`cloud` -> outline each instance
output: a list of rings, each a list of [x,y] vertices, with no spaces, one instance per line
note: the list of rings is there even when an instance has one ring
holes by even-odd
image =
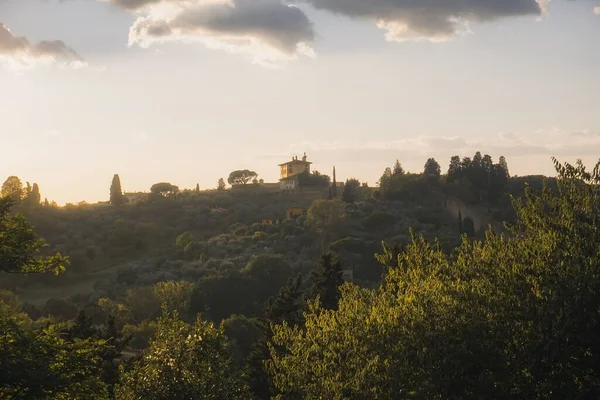
[[[75,67],[80,67],[85,64],[82,58],[71,48],[61,41],[41,41],[37,43],[31,43],[27,38],[15,36],[6,26],[0,23],[0,57],[12,67],[17,68],[30,68],[37,63],[58,63]]]
[[[252,55],[255,62],[267,64],[284,60],[294,60],[300,55],[313,55],[310,43],[314,41],[315,33],[311,22],[302,10],[294,6],[285,4],[278,0],[171,0],[167,1],[153,0],[110,0],[110,3],[140,15],[131,28],[129,35],[129,46],[138,45],[142,47],[148,47],[154,44],[174,41],[193,42],[200,42],[209,48]]]
[[[53,137],[63,136],[63,132],[57,129],[50,129],[44,132],[45,137],[46,136]]]
[[[323,143],[307,142],[298,143],[290,145],[290,150],[295,153],[307,152],[318,155],[330,155],[349,162],[369,162],[383,160],[391,161],[397,158],[409,161],[420,161],[425,157],[448,157],[452,155],[471,156],[477,151],[489,154],[496,158],[502,155],[509,157],[532,157],[536,156],[577,157],[597,157],[600,152],[600,131],[583,130],[577,131],[568,131],[555,129],[526,133],[502,132],[491,138],[486,137],[485,141],[471,140],[462,137],[426,136],[420,136],[389,141],[375,141],[363,143],[321,142]]]
[[[144,47],[172,41],[200,42],[209,48],[253,55],[255,62],[268,65],[279,61],[297,59],[299,55],[314,55],[311,46],[316,36],[312,23],[304,12],[296,6],[287,4],[285,0],[96,0],[111,4],[139,16],[129,32],[129,44]],[[334,14],[371,21],[380,28],[387,31],[386,38],[391,41],[417,40],[444,41],[463,33],[470,32],[468,24],[472,22],[488,22],[510,17],[529,16],[540,17],[548,11],[549,0],[298,0],[296,1]]]
[[[467,23],[472,22],[484,22],[497,20],[503,18],[522,16],[541,16],[546,12],[549,0],[303,0],[316,8],[353,18],[359,18],[374,21],[379,27],[388,31],[386,36],[388,40],[419,40],[442,41],[447,40],[456,35],[468,31]]]

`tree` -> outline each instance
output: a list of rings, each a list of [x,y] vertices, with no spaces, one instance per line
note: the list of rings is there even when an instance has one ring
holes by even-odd
[[[241,170],[233,171],[230,175],[227,182],[231,185],[245,185],[253,179],[258,177],[258,173],[245,169],[247,170]]]
[[[504,173],[506,178],[510,178],[510,175],[506,159],[504,156],[500,156],[498,165]]]
[[[86,315],[85,309],[80,309],[72,325],[68,331],[68,335],[71,340],[76,339],[88,339],[93,337],[97,332],[94,328],[92,322],[92,317]]]
[[[200,187],[199,183],[197,183],[195,189],[196,192],[200,192]]]
[[[344,186],[344,189],[342,195],[342,200],[347,203],[354,203],[357,199],[358,193],[360,186],[360,181],[354,178],[347,180]]]
[[[448,182],[450,183],[461,178],[462,164],[459,156],[452,156],[451,158],[449,167],[447,175],[448,177]]]
[[[439,164],[434,158],[429,158],[426,163],[424,167],[424,174],[426,175],[430,175],[438,177],[441,175],[441,168]]]
[[[401,176],[405,174],[405,172],[399,160],[396,160],[396,161],[393,168],[392,175],[393,176]]]
[[[471,238],[475,236],[475,232],[474,223],[473,219],[470,217],[466,217],[463,219],[462,226],[462,233],[467,235],[467,236]]]
[[[336,198],[338,195],[337,179],[336,174],[336,169],[334,165],[333,170],[333,179],[331,189],[330,197],[332,198]]]
[[[193,327],[179,319],[177,313],[170,314],[166,313],[158,320],[158,330],[142,360],[136,363],[131,371],[124,373],[121,380],[115,391],[117,400],[142,399],[154,400],[181,399],[208,399],[223,400],[248,399],[248,394],[239,374],[233,367],[228,350],[227,338],[221,330],[215,328],[213,324],[203,321],[198,317]]]
[[[266,254],[262,254],[257,256],[253,256],[247,264],[241,271],[243,273],[259,282],[271,291],[275,288],[274,293],[289,279],[291,270],[290,266],[282,256]]]
[[[35,400],[40,399],[89,399],[92,392],[94,399],[109,400],[106,386],[100,379],[102,360],[100,356],[107,346],[103,341],[82,340],[68,341],[62,338],[61,332],[56,326],[50,325],[41,332],[30,328],[32,321],[23,321],[21,316],[13,314],[4,303],[0,301],[0,364],[0,398],[5,399]]]
[[[343,277],[343,272],[340,260],[333,257],[331,253],[326,253],[321,258],[318,271],[312,273],[312,284],[307,297],[311,299],[319,298],[319,303],[322,308],[328,310],[337,310],[339,300],[341,296],[340,289],[344,282]]]
[[[162,183],[157,183],[152,186],[150,190],[152,195],[162,197],[172,197],[179,193],[179,187],[176,186],[170,183],[164,182],[160,182]]]
[[[291,326],[299,326],[303,324],[302,309],[303,309],[301,288],[302,282],[301,274],[294,277],[290,278],[286,284],[281,288],[277,296],[270,299],[267,304],[264,311],[262,320],[259,325],[262,330],[262,336],[254,345],[247,359],[246,372],[247,379],[250,390],[257,398],[264,399],[268,399],[274,394],[273,386],[265,366],[265,362],[269,357],[269,351],[268,342],[272,339],[273,333],[270,327],[276,324],[281,324],[285,322]]]
[[[45,241],[36,235],[24,216],[19,214],[15,215],[11,215],[11,209],[14,204],[13,198],[9,197],[0,198],[0,271],[10,273],[41,273],[51,271],[57,274],[65,270],[65,267],[69,265],[68,257],[64,257],[59,253],[53,256],[43,257],[39,257],[40,250],[47,246]]]
[[[125,198],[122,191],[120,179],[119,175],[115,174],[113,177],[110,189],[110,203],[116,206],[124,204]]]
[[[475,168],[480,168],[482,165],[482,157],[481,152],[477,151],[472,160],[472,166]]]
[[[194,283],[183,281],[168,281],[166,282],[156,282],[153,287],[154,294],[163,308],[170,312],[174,311],[185,312],[189,309],[191,296],[194,289]]]
[[[302,281],[302,276],[298,274],[289,279],[285,285],[280,290],[277,296],[270,299],[265,309],[264,315],[269,324],[282,324],[284,321],[291,325],[300,325],[303,323],[302,310],[302,293],[301,289]]]
[[[32,322],[17,313],[0,299],[0,398],[37,399],[53,398],[60,399],[86,399],[93,392],[96,399],[108,399],[107,387],[99,380],[101,360],[100,355],[105,350],[105,343],[88,340],[65,341],[56,326],[50,325],[41,332],[31,329]],[[14,201],[12,197],[0,198],[0,272],[22,273],[52,271],[60,272],[69,261],[60,255],[46,258],[37,258],[39,251],[46,243],[36,236],[24,217],[20,215],[10,216],[10,209]]]
[[[345,208],[342,202],[338,200],[328,200],[318,199],[313,202],[307,211],[306,224],[321,233],[324,245],[326,241],[332,235],[341,227],[345,217]]]
[[[108,345],[102,355],[103,365],[101,376],[103,381],[107,384],[109,393],[113,399],[114,397],[114,387],[119,381],[119,367],[121,354],[132,338],[132,335],[124,336],[122,330],[117,327],[115,316],[109,315],[105,327],[100,333],[101,338],[106,341]]]
[[[226,188],[226,184],[223,178],[220,178],[218,181],[218,183],[217,190],[222,191],[224,191]]]
[[[379,185],[382,191],[384,192],[388,190],[393,176],[392,173],[392,169],[388,166],[384,171],[384,172],[379,181]]]
[[[37,183],[34,183],[32,187],[31,185],[30,187],[29,182],[27,182],[27,193],[25,197],[24,203],[30,208],[39,206],[41,201],[42,197],[40,193],[40,188]]]
[[[557,164],[559,191],[552,191],[546,185],[540,194],[528,189],[526,197],[513,203],[517,217],[508,237],[487,231],[486,241],[463,240],[450,256],[438,245],[416,237],[389,267],[379,289],[362,289],[353,285],[343,285],[338,311],[328,311],[315,304],[310,304],[304,329],[281,325],[275,326],[267,366],[281,398],[412,398],[435,399],[514,398],[518,399],[597,398],[600,391],[600,372],[592,366],[600,363],[600,347],[596,333],[600,327],[600,281],[596,275],[600,264],[600,164],[590,173],[580,164]],[[385,265],[395,258],[390,254],[377,257]]]
[[[19,178],[15,176],[9,176],[3,184],[0,193],[1,197],[7,197],[12,198],[15,203],[20,204],[24,194],[23,184]]]

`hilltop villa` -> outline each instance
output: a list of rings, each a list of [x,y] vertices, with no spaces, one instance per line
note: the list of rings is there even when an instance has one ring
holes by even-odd
[[[306,152],[300,161],[297,156],[290,161],[279,165],[280,169],[280,189],[285,190],[293,190],[298,188],[299,184],[298,177],[302,174],[306,172],[310,174],[311,162],[308,162]]]

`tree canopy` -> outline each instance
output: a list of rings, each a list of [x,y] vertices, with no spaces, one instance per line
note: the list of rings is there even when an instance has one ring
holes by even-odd
[[[484,242],[464,239],[451,256],[442,251],[437,244],[416,236],[403,252],[394,255],[388,250],[378,258],[388,266],[386,277],[378,289],[363,289],[350,284],[343,285],[338,311],[323,309],[319,304],[311,303],[304,327],[275,326],[268,367],[281,398],[409,398],[439,399],[515,398],[521,399],[596,398],[600,392],[600,375],[593,366],[600,361],[600,349],[595,333],[600,327],[600,281],[597,276],[600,259],[600,192],[598,188],[600,165],[590,174],[583,165],[557,164],[560,192],[558,196],[547,187],[539,194],[529,190],[525,199],[515,201],[516,220],[508,237],[488,231]]]
[[[2,186],[0,193],[1,197],[7,197],[12,198],[14,202],[20,203],[20,202],[24,195],[24,190],[22,182],[17,176],[9,176],[5,181]]]
[[[178,314],[165,314],[158,320],[158,330],[155,337],[151,342],[150,348],[141,361],[137,362],[132,370],[123,375],[122,382],[116,389],[116,400],[145,399],[152,400],[187,399],[244,400],[248,398],[247,391],[239,375],[234,371],[228,351],[227,339],[223,332],[209,323],[198,318],[194,324],[190,326],[178,318]]]
[[[69,263],[69,259],[59,254],[53,256],[43,257],[39,256],[40,250],[46,247],[46,242],[37,236],[25,217],[20,214],[12,215],[11,210],[15,202],[12,197],[0,198],[0,271],[11,273],[39,273],[51,271],[57,274],[65,270]]]
[[[238,170],[234,171],[229,175],[228,182],[231,185],[245,185],[249,182],[258,177],[258,175],[255,171],[251,171],[246,169],[244,170]]]
[[[157,183],[152,186],[150,190],[153,195],[164,197],[171,197],[179,193],[179,187],[167,182],[160,182],[162,183]]]
[[[115,174],[112,181],[110,189],[110,203],[113,205],[121,205],[125,202],[125,198],[123,194],[119,175]]]

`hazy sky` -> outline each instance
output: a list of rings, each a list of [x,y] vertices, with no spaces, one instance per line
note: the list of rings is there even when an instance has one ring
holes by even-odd
[[[451,155],[472,156],[477,149],[494,157],[506,156],[512,174],[552,173],[551,155],[567,160],[582,158],[590,164],[600,157],[600,1],[584,0],[466,0],[308,0],[292,3],[267,0],[0,0],[0,181],[11,174],[39,184],[43,195],[60,203],[106,200],[113,173],[119,173],[125,190],[147,190],[154,182],[169,181],[183,188],[216,187],[217,180],[237,168],[255,169],[265,181],[275,181],[280,173],[276,165],[306,151],[315,168],[329,174],[335,163],[339,179],[353,176],[374,185],[384,169],[398,158],[408,170],[419,171],[428,157],[435,157],[446,170]]]

